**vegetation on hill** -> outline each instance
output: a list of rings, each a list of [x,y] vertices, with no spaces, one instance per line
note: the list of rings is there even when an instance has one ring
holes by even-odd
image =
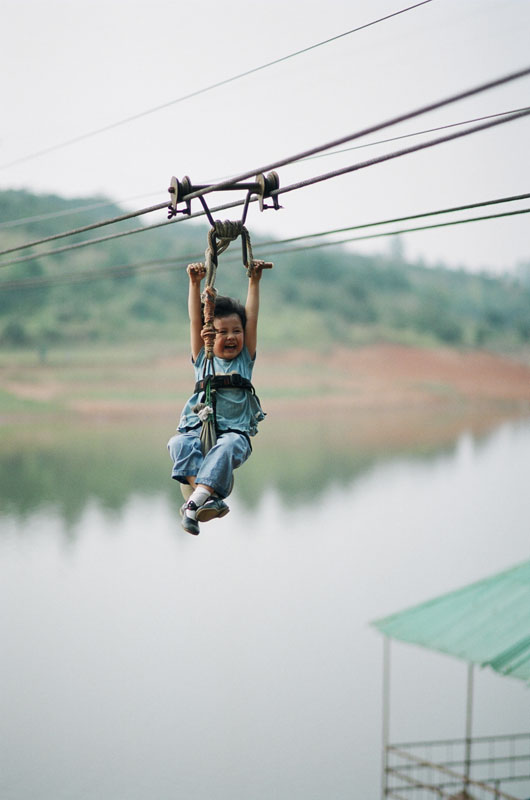
[[[268,347],[302,346],[325,348],[334,343],[353,344],[378,340],[515,350],[530,343],[530,284],[523,271],[520,278],[498,278],[405,262],[396,247],[389,255],[364,256],[336,247],[289,253],[284,251],[271,257],[276,267],[262,280],[261,342]],[[191,221],[87,247],[2,268],[0,272],[0,346],[41,348],[62,344],[130,341],[169,337],[187,348],[187,279],[183,265],[170,267],[101,276],[101,271],[163,259],[200,260],[205,248],[207,224]],[[119,215],[123,210],[99,197],[70,200],[54,196],[36,196],[23,191],[0,191],[0,223],[36,216],[17,226],[0,224],[0,249]],[[222,259],[217,278],[218,291],[245,299],[246,280],[236,243]],[[50,244],[50,248],[141,226],[143,217]],[[99,274],[88,280],[68,280],[96,270]],[[71,212],[62,216],[45,216],[56,211]],[[269,259],[266,247],[255,254]],[[73,212],[78,206],[93,205],[82,212]],[[38,286],[26,282],[37,278]]]

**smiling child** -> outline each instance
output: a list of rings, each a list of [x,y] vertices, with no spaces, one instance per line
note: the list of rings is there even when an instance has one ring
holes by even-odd
[[[215,410],[217,442],[204,457],[200,439],[201,422],[196,407],[200,402],[202,392],[197,390],[187,402],[182,412],[178,427],[178,434],[170,439],[168,447],[173,464],[172,478],[193,488],[193,492],[181,510],[183,529],[194,535],[199,534],[199,523],[227,515],[229,509],[224,499],[231,491],[234,470],[246,461],[251,453],[250,436],[257,434],[257,423],[265,417],[250,383],[256,355],[259,290],[262,269],[258,266],[253,269],[249,279],[247,299],[245,306],[230,297],[216,297],[214,317],[215,340],[213,350],[213,367],[216,376],[235,374],[240,377],[225,379],[229,386],[216,388]],[[192,264],[188,266],[189,285],[188,304],[191,350],[196,382],[202,378],[205,364],[204,333],[200,286],[206,270],[202,264]]]

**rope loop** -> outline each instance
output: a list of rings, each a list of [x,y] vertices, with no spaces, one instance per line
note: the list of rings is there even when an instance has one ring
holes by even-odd
[[[256,264],[253,257],[252,247],[249,233],[245,226],[243,229],[242,233],[243,243],[243,262],[246,270],[247,277],[251,277],[255,268]]]
[[[241,221],[236,221],[224,220],[226,221],[215,220],[215,233],[220,240],[228,240],[228,243],[235,240],[241,234],[244,227]]]
[[[206,273],[205,287],[201,297],[204,309],[204,316],[203,337],[205,344],[205,356],[213,364],[213,349],[215,338],[215,330],[213,325],[215,302],[217,292],[214,286],[218,262],[218,256],[228,248],[231,242],[242,236],[243,262],[247,272],[247,276],[251,277],[256,269],[263,266],[265,262],[254,260],[249,232],[242,221],[216,220],[214,226],[208,231],[208,244],[205,254],[205,269]]]

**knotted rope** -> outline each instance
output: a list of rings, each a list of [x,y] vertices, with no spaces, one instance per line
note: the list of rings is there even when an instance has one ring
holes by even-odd
[[[217,220],[208,233],[208,244],[205,254],[205,262],[206,276],[205,287],[201,297],[204,307],[204,316],[203,337],[205,345],[205,355],[210,362],[213,358],[213,349],[215,338],[215,331],[213,323],[214,318],[215,300],[217,292],[214,286],[219,255],[227,249],[232,241],[235,241],[241,234],[243,245],[243,259],[249,278],[256,267],[264,263],[253,259],[252,247],[248,230],[240,221],[221,221]]]
[[[212,384],[215,374],[213,351],[216,333],[214,326],[215,300],[218,293],[214,286],[219,255],[223,253],[235,239],[242,235],[243,262],[247,272],[247,277],[251,277],[255,270],[272,267],[271,263],[258,260],[254,260],[249,233],[242,221],[216,221],[208,234],[208,244],[205,254],[205,262],[197,266],[205,268],[205,288],[201,295],[204,324],[201,332],[205,349],[205,358],[203,374],[204,386],[204,394],[202,400],[195,405],[192,410],[197,413],[202,423],[201,432],[201,442],[203,454],[207,453],[216,442],[215,403],[216,391]]]

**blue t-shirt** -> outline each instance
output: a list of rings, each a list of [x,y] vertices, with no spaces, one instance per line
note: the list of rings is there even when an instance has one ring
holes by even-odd
[[[257,397],[247,390],[239,388],[218,388],[216,392],[216,417],[218,431],[237,430],[253,436],[257,433],[257,423],[264,419],[265,414],[262,410]],[[217,375],[235,372],[247,379],[251,380],[255,358],[251,359],[248,349],[245,345],[236,358],[228,360],[214,356],[213,361],[214,370]],[[178,429],[181,432],[198,427],[201,423],[197,414],[191,410],[201,399],[204,392],[194,393],[187,402],[181,414]],[[205,351],[203,347],[194,362],[195,380],[199,382],[203,377],[205,358]]]

